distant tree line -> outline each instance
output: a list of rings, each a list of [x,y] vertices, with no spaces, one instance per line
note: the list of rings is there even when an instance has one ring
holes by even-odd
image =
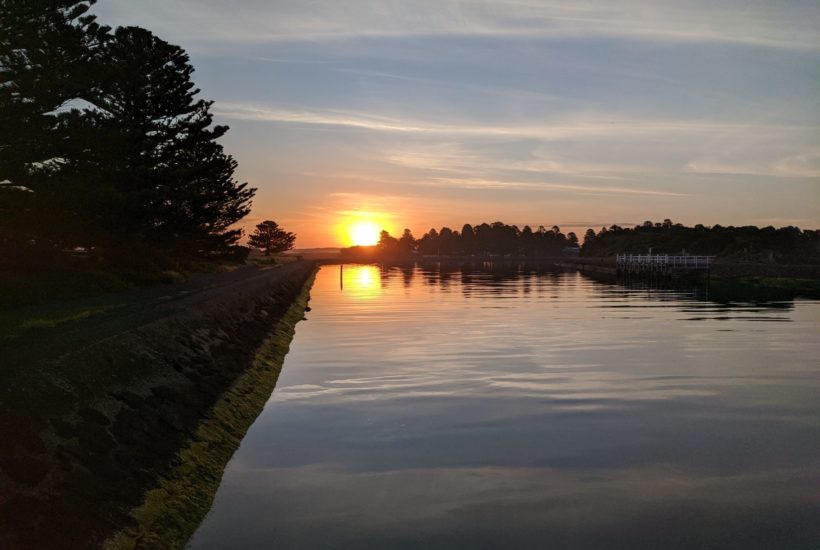
[[[377,248],[380,255],[404,258],[413,254],[451,256],[481,256],[554,257],[577,252],[588,257],[606,257],[621,253],[686,254],[711,255],[761,261],[775,261],[800,263],[820,261],[820,230],[804,230],[791,226],[782,228],[745,226],[739,227],[715,225],[710,227],[702,225],[687,227],[667,219],[662,222],[647,221],[632,228],[624,228],[617,225],[602,228],[598,231],[587,229],[582,246],[574,233],[570,232],[565,235],[557,225],[548,229],[540,225],[535,231],[529,226],[519,227],[498,222],[473,226],[466,223],[459,232],[443,226],[440,230],[431,229],[417,240],[409,229],[405,229],[401,237],[394,237],[382,230]]]
[[[211,102],[200,98],[191,78],[193,68],[185,51],[136,26],[113,29],[99,24],[89,10],[96,0],[0,0],[0,257],[10,262],[36,258],[54,259],[81,251],[102,261],[144,261],[152,255],[206,257],[232,252],[241,232],[231,227],[248,213],[255,190],[233,179],[237,163],[217,141],[229,128],[212,124]]]
[[[652,253],[665,254],[677,254],[712,255],[737,259],[796,263],[817,262],[820,258],[820,230],[802,230],[793,226],[776,229],[771,226],[761,228],[754,226],[743,226],[739,227],[715,225],[711,226],[697,225],[691,228],[667,219],[662,222],[647,221],[632,228],[625,228],[614,225],[596,232],[590,228],[585,235],[582,250],[584,256],[600,257],[623,253],[646,253],[651,249]]]
[[[397,238],[393,237],[386,231],[382,230],[378,248],[383,255],[404,256],[414,253],[430,255],[464,256],[485,255],[537,257],[550,257],[562,255],[569,249],[578,249],[578,239],[574,232],[563,234],[557,225],[549,229],[541,226],[534,230],[528,224],[521,229],[514,225],[508,225],[501,222],[495,222],[491,224],[483,223],[474,227],[467,223],[458,231],[445,226],[439,230],[431,229],[419,239],[415,238],[409,229],[405,229],[401,237]]]

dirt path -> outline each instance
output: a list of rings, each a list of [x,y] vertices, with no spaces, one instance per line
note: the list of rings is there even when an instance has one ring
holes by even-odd
[[[52,306],[33,310],[29,315],[44,318],[42,325],[14,331],[16,333],[0,339],[0,367],[5,368],[15,365],[15,359],[30,365],[32,361],[52,360],[60,355],[128,331],[132,331],[159,319],[187,310],[205,307],[211,302],[253,289],[294,270],[291,265],[273,267],[244,266],[230,272],[210,274],[196,274],[181,283],[140,288],[118,293],[106,294],[87,299],[75,300]]]

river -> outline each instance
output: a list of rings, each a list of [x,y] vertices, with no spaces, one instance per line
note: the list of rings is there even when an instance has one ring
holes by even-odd
[[[299,325],[275,391],[228,466],[210,512],[189,543],[190,549],[528,549],[819,548],[820,432],[820,302],[805,300],[760,303],[711,301],[706,289],[672,290],[598,282],[581,274],[526,268],[333,266],[322,266],[311,293],[311,310]]]

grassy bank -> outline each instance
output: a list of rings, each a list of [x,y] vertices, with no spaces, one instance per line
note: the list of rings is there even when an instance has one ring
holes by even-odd
[[[248,429],[263,409],[274,388],[295,331],[295,325],[303,318],[314,277],[310,276],[300,294],[258,351],[251,368],[243,374],[215,406],[210,414],[197,429],[191,443],[179,453],[176,467],[161,480],[158,486],[147,493],[145,500],[132,514],[137,525],[122,531],[107,541],[104,547],[108,550],[121,550],[143,548],[182,548],[193,533],[209,509],[222,477],[223,471]]]
[[[163,251],[148,247],[140,247],[120,252],[118,257],[106,260],[87,255],[59,253],[44,254],[13,260],[0,257],[0,310],[36,305],[48,305],[69,300],[86,299],[140,287],[177,283],[185,280],[195,273],[217,273],[234,269],[243,264],[243,257],[226,255],[209,257],[201,257],[179,252]]]

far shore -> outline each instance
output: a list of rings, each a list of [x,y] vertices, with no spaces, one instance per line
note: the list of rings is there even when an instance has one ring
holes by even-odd
[[[293,251],[289,254],[322,263],[366,263],[397,264],[435,262],[448,263],[482,263],[486,262],[547,264],[561,267],[615,274],[615,256],[595,257],[572,255],[550,256],[499,255],[488,254],[474,255],[437,255],[416,253],[408,255],[383,254],[375,247],[355,247],[346,249],[327,248],[298,250]],[[709,273],[710,277],[721,279],[743,278],[794,279],[820,279],[820,263],[789,264],[759,261],[744,261],[732,258],[716,257]]]
[[[743,296],[750,295],[773,299],[801,297],[815,299],[820,297],[820,264],[787,264],[759,261],[743,261],[732,258],[717,257],[709,272],[675,274],[674,280],[710,285],[721,292],[725,292],[730,296],[737,294]],[[613,280],[617,275],[614,256],[594,257],[574,255],[552,256],[494,255],[433,255],[427,254],[395,255],[383,254],[375,247],[355,247],[347,249],[324,248],[291,251],[290,255],[312,260],[320,264],[374,264],[387,265],[430,264],[513,264],[551,266],[557,269],[576,270],[586,274]]]

